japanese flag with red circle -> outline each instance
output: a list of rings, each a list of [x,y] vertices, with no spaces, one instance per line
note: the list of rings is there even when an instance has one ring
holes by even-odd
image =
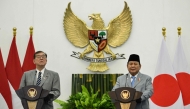
[[[183,103],[185,107],[185,109],[190,109],[190,73],[189,75],[190,71],[189,68],[185,55],[185,53],[184,53],[181,41],[181,37],[179,37],[178,42],[177,48],[175,54],[173,64],[174,71],[176,75],[180,89],[182,94],[183,102]]]
[[[154,94],[152,96],[150,100],[150,109],[184,109],[182,98],[179,86],[176,78],[175,75],[172,65],[167,49],[165,40],[163,38],[162,42],[159,55],[158,58],[155,74],[153,81]]]

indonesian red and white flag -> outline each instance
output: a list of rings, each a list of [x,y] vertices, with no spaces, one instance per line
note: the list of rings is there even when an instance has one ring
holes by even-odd
[[[13,109],[12,104],[12,99],[11,92],[9,87],[9,83],[6,75],[4,64],[2,55],[1,50],[0,48],[0,91],[1,95],[3,98],[4,99],[0,98],[0,105],[1,103],[0,107],[3,107],[1,108],[0,109],[7,109],[9,108],[2,108],[4,107],[8,107],[10,108],[8,109]],[[7,106],[2,106],[5,105]],[[4,102],[5,100],[5,104]]]
[[[14,89],[15,90],[17,90],[19,87],[22,75],[23,74],[21,66],[19,57],[17,49],[16,40],[16,36],[14,36],[12,42],[9,52],[8,58],[7,61],[6,66],[5,70],[6,68],[7,77],[10,83]]]
[[[153,80],[153,84],[154,92],[153,96],[151,97],[150,104],[150,109],[184,109],[182,98],[179,86],[176,78],[175,75],[172,65],[167,49],[165,40],[163,38],[162,42],[159,55],[158,58],[155,74],[155,76]]]
[[[1,94],[0,92],[0,109],[9,109],[7,104],[4,98]]]
[[[7,58],[6,69],[5,67],[6,71],[7,77],[9,81],[10,85],[11,95],[12,93],[12,99],[13,109],[23,109],[20,98],[17,95],[15,91],[15,90],[19,89],[19,86],[22,74],[22,70],[19,57],[18,54],[16,43],[16,36],[14,36],[12,42],[9,52],[8,59]]]
[[[25,55],[24,61],[22,67],[22,71],[24,72],[30,70],[35,69],[36,66],[35,65],[33,62],[33,55],[35,52],[34,46],[33,43],[32,35],[30,35],[30,37],[27,48]]]
[[[190,72],[188,64],[186,58],[182,45],[181,41],[181,37],[179,37],[178,42],[177,48],[175,54],[173,64],[174,71],[176,75],[178,82],[179,86],[181,90],[183,101],[183,103],[185,107],[185,109],[190,109],[190,74],[189,74]]]

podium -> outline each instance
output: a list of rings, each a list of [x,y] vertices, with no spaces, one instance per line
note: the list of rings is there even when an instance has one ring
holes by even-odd
[[[108,93],[114,104],[116,108],[117,109],[135,109],[137,102],[136,104],[136,100],[140,98],[142,94],[142,92],[136,91],[136,89],[129,87],[123,87],[115,89],[115,91],[111,91]]]
[[[23,87],[20,89],[16,90],[16,94],[18,95],[21,100],[23,108],[26,109],[41,109],[44,103],[44,99],[49,93],[49,91],[48,90],[44,90],[42,87],[34,85],[30,85],[30,86]]]

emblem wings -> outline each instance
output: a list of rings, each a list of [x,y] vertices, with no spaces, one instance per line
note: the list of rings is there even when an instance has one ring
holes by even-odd
[[[65,13],[63,25],[64,27],[65,33],[69,41],[74,45],[78,47],[84,47],[89,43],[88,36],[88,28],[85,22],[81,20],[75,15],[73,13],[70,7],[71,1],[68,5],[68,6]]]
[[[121,46],[128,38],[130,34],[132,26],[132,19],[131,12],[126,2],[124,2],[125,4],[124,8],[120,15],[115,18],[109,22],[108,26],[106,29],[108,32],[107,41],[108,39],[108,45],[115,47]],[[65,13],[64,20],[63,24],[66,36],[71,43],[77,47],[84,47],[89,44],[88,34],[88,30],[90,30],[90,27],[87,27],[86,23],[77,17],[72,11],[70,5],[71,5],[71,1],[68,5],[68,6]]]

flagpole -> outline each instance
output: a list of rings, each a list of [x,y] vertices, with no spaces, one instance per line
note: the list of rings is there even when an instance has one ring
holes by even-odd
[[[164,37],[165,40],[166,37],[166,28],[164,26],[162,29],[162,33]]]
[[[179,27],[177,28],[178,32],[178,37],[182,36],[181,35],[181,27]]]

